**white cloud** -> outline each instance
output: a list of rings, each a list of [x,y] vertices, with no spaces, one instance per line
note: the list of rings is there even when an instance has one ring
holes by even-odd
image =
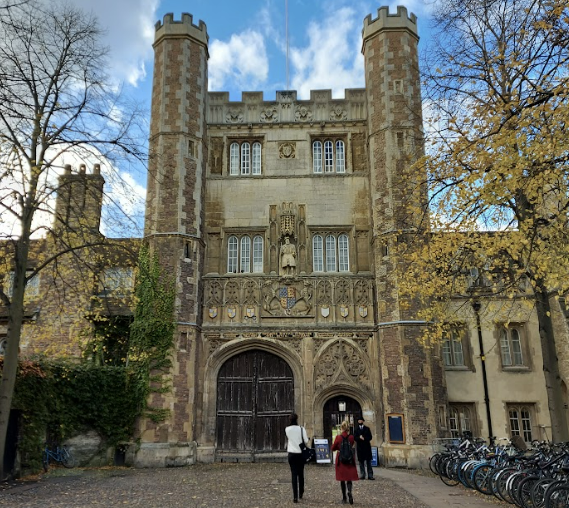
[[[232,88],[236,87],[242,90],[256,90],[259,85],[267,80],[269,67],[265,41],[261,33],[252,30],[248,30],[237,34],[232,35],[229,41],[213,40],[209,45],[210,58],[209,63],[209,90],[222,91],[227,86],[230,80]]]
[[[109,68],[107,70],[114,80],[121,82],[125,81],[134,86],[146,77],[145,61],[152,61],[152,44],[154,37],[154,27],[159,0],[99,0],[87,3],[83,0],[66,0],[71,4],[96,16],[100,26],[105,32],[102,42],[110,48]]]
[[[345,88],[355,88],[364,86],[364,79],[363,58],[360,51],[361,47],[361,22],[356,11],[349,7],[344,7],[332,13],[320,23],[311,22],[307,30],[309,41],[308,47],[302,48],[295,47],[290,50],[291,62],[293,69],[292,88],[298,91],[299,98],[308,99],[310,94],[310,90],[325,89],[331,89],[334,97],[343,97]]]

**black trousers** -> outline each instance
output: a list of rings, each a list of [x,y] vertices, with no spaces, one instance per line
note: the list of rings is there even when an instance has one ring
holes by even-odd
[[[366,474],[366,466],[367,464],[368,478],[370,479],[374,477],[373,470],[371,463],[371,460],[366,460],[364,461],[359,461],[360,477],[365,478]]]
[[[293,495],[294,499],[298,499],[298,498],[303,496],[304,490],[304,469],[305,463],[301,453],[288,453],[288,461],[290,466],[292,479],[292,483]]]

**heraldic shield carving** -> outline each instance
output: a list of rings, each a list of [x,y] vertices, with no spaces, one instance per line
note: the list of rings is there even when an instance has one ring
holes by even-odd
[[[296,288],[288,286],[290,287],[283,287],[279,289],[280,302],[283,309],[289,309],[293,308],[296,302]]]

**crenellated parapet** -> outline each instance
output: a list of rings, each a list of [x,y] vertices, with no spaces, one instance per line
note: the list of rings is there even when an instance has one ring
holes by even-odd
[[[242,92],[242,101],[229,101],[229,92],[208,92],[208,124],[263,124],[267,125],[287,123],[292,124],[296,123],[313,124],[362,121],[367,119],[367,112],[366,93],[365,89],[346,89],[344,98],[332,98],[332,90],[311,90],[309,100],[297,100],[297,91],[277,91],[275,100],[265,101],[262,92]]]
[[[193,23],[193,16],[188,13],[183,13],[180,21],[174,20],[174,13],[168,13],[163,16],[163,21],[158,21],[155,25],[155,45],[164,37],[189,37],[193,39],[207,47],[209,38],[206,25],[201,19],[198,26]]]
[[[398,6],[396,14],[389,14],[389,8],[384,6],[378,9],[377,14],[377,18],[372,18],[371,14],[364,19],[364,26],[362,32],[363,44],[369,38],[379,32],[389,30],[399,30],[406,29],[414,35],[418,40],[417,17],[412,12],[409,16],[407,9],[402,6]]]

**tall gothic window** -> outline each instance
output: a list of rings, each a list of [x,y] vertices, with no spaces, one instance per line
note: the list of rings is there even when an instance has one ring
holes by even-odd
[[[523,353],[521,327],[517,326],[512,326],[506,327],[504,326],[500,328],[500,348],[503,367],[525,367],[525,362]]]

